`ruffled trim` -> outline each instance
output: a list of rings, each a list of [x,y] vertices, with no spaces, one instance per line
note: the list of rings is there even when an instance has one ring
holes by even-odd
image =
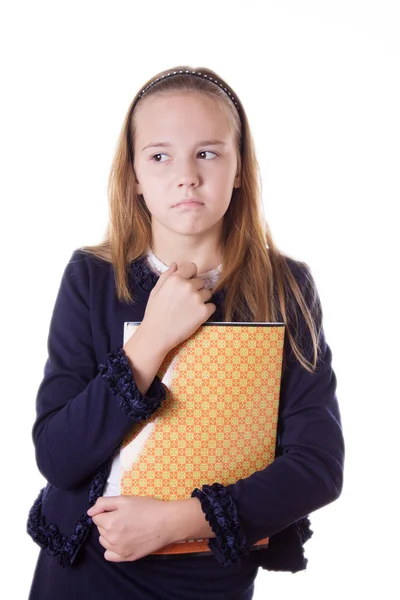
[[[128,417],[136,422],[147,419],[158,409],[162,402],[166,397],[166,391],[158,376],[155,377],[145,397],[141,394],[136,385],[133,374],[129,366],[127,356],[121,346],[116,352],[107,354],[105,363],[98,365],[99,371],[111,394],[119,400],[119,405]]]
[[[313,533],[313,532],[310,527],[311,523],[309,517],[307,516],[308,517],[304,517],[297,521],[293,524],[294,526],[297,530],[299,534],[301,541],[302,544],[304,544],[312,537]]]
[[[152,289],[156,284],[159,278],[159,275],[155,273],[148,267],[146,263],[147,258],[148,257],[144,256],[131,263],[131,272],[134,277],[137,284],[143,291],[147,292],[151,292]]]
[[[203,485],[201,491],[197,488],[192,492],[191,496],[199,499],[203,511],[206,519],[209,523],[213,532],[217,537],[209,539],[209,546],[220,563],[225,567],[227,567],[234,563],[242,556],[249,552],[247,545],[245,536],[241,528],[236,505],[232,497],[225,487],[215,482],[212,486]]]
[[[304,554],[304,544],[310,539],[313,533],[310,528],[310,521],[308,516],[298,520],[282,530],[270,536],[267,550],[254,548],[260,558],[258,564],[265,570],[279,572],[287,572],[296,573],[306,569],[308,561]]]
[[[92,523],[92,518],[86,514],[82,515],[75,525],[71,536],[69,537],[60,533],[58,526],[53,523],[46,525],[42,513],[43,499],[45,488],[43,488],[30,511],[27,524],[27,531],[34,541],[51,556],[56,556],[60,565],[66,567],[72,564],[78,551],[82,545],[88,534]],[[109,470],[109,466],[107,462],[99,471],[93,480],[88,493],[88,504],[87,509],[94,505],[98,498],[100,497],[105,486]]]

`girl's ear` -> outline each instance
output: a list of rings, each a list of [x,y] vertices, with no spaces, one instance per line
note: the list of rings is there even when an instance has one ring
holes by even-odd
[[[135,189],[135,191],[137,195],[141,195],[142,193],[141,187],[138,181],[135,171],[134,171]]]
[[[241,184],[241,178],[240,173],[238,173],[235,178],[234,184],[234,188],[240,188]]]
[[[139,183],[137,182],[135,185],[136,194],[139,195],[143,194],[142,193],[141,187]]]

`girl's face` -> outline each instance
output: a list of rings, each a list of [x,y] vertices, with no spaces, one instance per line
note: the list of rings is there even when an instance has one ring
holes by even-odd
[[[161,230],[165,233],[172,232],[183,235],[219,234],[222,228],[223,217],[230,203],[233,187],[240,187],[240,178],[237,172],[238,163],[233,128],[228,115],[214,99],[197,92],[180,92],[144,99],[137,109],[135,117],[134,167],[138,183],[136,193],[142,194],[152,217],[153,234]],[[181,203],[188,199],[192,202]]]

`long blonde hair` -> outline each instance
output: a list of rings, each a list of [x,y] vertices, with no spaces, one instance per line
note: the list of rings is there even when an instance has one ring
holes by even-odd
[[[132,101],[123,124],[109,178],[108,190],[110,219],[103,242],[94,246],[86,246],[80,249],[113,264],[117,296],[121,300],[129,303],[134,300],[129,290],[128,275],[130,263],[145,254],[151,243],[151,215],[141,197],[136,194],[134,164],[135,108],[151,96],[178,91],[194,91],[212,97],[225,110],[229,110],[236,137],[237,149],[241,186],[233,189],[230,205],[224,216],[222,238],[220,242],[223,269],[216,290],[224,289],[224,316],[226,321],[237,320],[272,321],[283,320],[293,354],[306,370],[314,373],[319,356],[319,342],[322,326],[322,313],[317,292],[308,266],[304,263],[298,263],[306,272],[306,287],[302,292],[287,262],[288,257],[275,246],[268,224],[263,215],[259,169],[252,136],[245,111],[238,97],[217,73],[207,68],[197,68],[196,71],[218,80],[236,99],[238,110],[225,91],[205,78],[179,74],[161,80],[147,90],[143,98],[138,99],[140,90]],[[305,348],[299,341],[298,306],[303,315],[312,349],[311,361],[306,355]],[[149,80],[141,89],[145,88],[156,79],[173,71],[194,71],[189,66],[179,66],[159,73]]]

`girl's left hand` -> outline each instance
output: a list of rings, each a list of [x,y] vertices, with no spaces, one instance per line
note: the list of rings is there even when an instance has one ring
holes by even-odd
[[[114,497],[100,497],[88,511],[98,529],[100,535],[99,542],[106,550],[104,555],[105,559],[113,562],[134,561],[176,541],[171,526],[170,502],[149,497],[133,496],[116,496]]]

